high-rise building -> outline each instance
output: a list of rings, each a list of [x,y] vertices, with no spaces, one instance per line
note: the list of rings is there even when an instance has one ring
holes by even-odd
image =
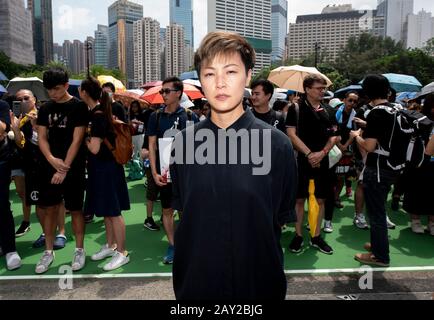
[[[126,75],[127,81],[127,86],[131,89],[134,85],[134,65],[130,62],[134,61],[133,30],[133,22],[143,19],[143,6],[126,0],[118,0],[110,6],[108,10],[109,28],[109,68],[117,68]]]
[[[95,64],[98,65],[108,68],[109,67],[109,63],[108,59],[109,55],[109,37],[108,26],[101,25],[97,25],[97,29],[95,32],[95,46],[94,44],[95,52]]]
[[[321,14],[306,15],[298,16],[295,23],[289,24],[289,31],[287,40],[288,52],[288,58],[295,59],[300,59],[305,58],[312,54],[318,49],[322,52],[327,60],[331,61],[335,60],[338,55],[346,45],[350,37],[355,37],[359,36],[363,33],[369,33],[378,36],[382,36],[384,29],[384,16],[377,16],[376,10],[353,10],[351,5],[345,5],[343,6],[327,6]]]
[[[26,65],[35,64],[35,53],[33,47],[32,24],[32,18],[30,10],[26,9],[22,0],[0,0],[0,51],[3,51],[13,62]]]
[[[271,56],[271,60],[274,61],[283,60],[285,56],[285,44],[287,35],[288,21],[288,4],[287,0],[272,0],[272,16],[271,20],[272,22],[271,26],[272,38],[272,46],[273,50]]]
[[[427,41],[434,37],[434,19],[431,13],[426,11],[422,10],[417,15],[413,14],[408,15],[407,22],[405,26],[405,43],[407,48],[422,48],[426,46]]]
[[[53,39],[52,4],[52,0],[28,0],[28,6],[29,10],[31,10],[33,18],[33,41],[36,54],[36,64],[41,65],[45,65],[53,60]]]
[[[160,79],[164,79],[166,75],[165,62],[165,54],[166,42],[165,44],[166,38],[166,29],[164,28],[160,28],[160,44],[161,70],[161,75]]]
[[[72,73],[77,74],[81,73],[81,72],[85,71],[86,65],[86,59],[85,61],[86,56],[84,43],[78,40],[74,40],[72,44],[72,53],[70,57],[69,64],[70,70],[71,68]]]
[[[134,73],[135,87],[139,87],[147,82],[156,81],[160,80],[161,74],[160,27],[160,23],[156,20],[147,17],[141,20],[134,22],[133,40],[134,44]]]
[[[53,43],[53,60],[57,62],[63,62],[63,47],[57,43]]]
[[[271,0],[208,0],[208,32],[219,30],[236,32],[245,38],[254,48],[256,52],[256,64],[254,70],[255,74],[263,68],[271,65],[272,42],[271,35]]]
[[[407,21],[407,16],[414,13],[414,0],[383,0],[379,2],[377,10],[378,10],[378,15],[384,16],[385,20],[385,36],[391,37],[395,41],[404,41],[405,35],[404,29]]]
[[[73,54],[72,49],[72,42],[69,40],[65,40],[62,46],[63,57],[63,61],[64,65],[71,69],[70,67],[70,63],[72,60],[72,58],[71,58]]]
[[[193,17],[192,0],[169,0],[170,6],[170,24],[177,24],[183,26],[184,30],[185,44],[184,54],[185,52],[184,66],[189,69],[193,64],[194,40]]]
[[[165,78],[175,76],[179,76],[186,71],[184,63],[185,53],[184,28],[181,26],[176,24],[172,24],[166,27],[165,42],[165,68],[166,74]]]

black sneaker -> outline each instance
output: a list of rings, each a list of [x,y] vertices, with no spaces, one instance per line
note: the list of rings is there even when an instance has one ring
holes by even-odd
[[[289,246],[289,250],[293,253],[300,253],[304,244],[303,239],[303,237],[296,235],[291,242]]]
[[[152,217],[148,218],[147,218],[144,223],[144,227],[150,230],[151,231],[159,231],[160,229],[160,228],[155,222]]]
[[[333,250],[325,241],[321,236],[319,236],[317,237],[311,238],[310,245],[320,250],[322,253],[331,255],[332,253],[333,255]]]
[[[18,229],[15,234],[15,236],[16,238],[24,236],[26,233],[30,231],[30,223],[25,221],[23,221]]]

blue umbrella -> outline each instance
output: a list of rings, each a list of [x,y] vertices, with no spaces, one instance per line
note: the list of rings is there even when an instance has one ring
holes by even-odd
[[[340,89],[334,92],[335,96],[335,97],[342,98],[346,96],[344,95],[348,92],[353,91],[360,92],[363,90],[361,85],[351,85]]]
[[[404,105],[405,105],[407,101],[414,99],[417,95],[417,92],[402,92],[398,94],[396,98],[396,102],[401,104]]]
[[[193,80],[199,80],[199,77],[196,71],[192,71],[190,72],[186,72],[180,75],[180,78],[182,81],[190,79]]]
[[[387,74],[383,74],[383,76],[387,78],[389,81],[391,87],[397,92],[418,92],[422,89],[422,84],[413,76],[406,75],[402,74],[398,74],[391,73]],[[363,83],[363,79],[360,83],[361,84]]]
[[[0,93],[6,93],[7,91],[1,84],[0,87]]]
[[[3,74],[0,70],[0,81],[9,81],[9,80],[4,74],[4,72]]]

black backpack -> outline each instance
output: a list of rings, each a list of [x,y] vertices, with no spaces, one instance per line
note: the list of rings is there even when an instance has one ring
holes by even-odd
[[[434,123],[426,116],[416,111],[411,111],[404,109],[399,105],[393,104],[378,106],[374,108],[383,110],[394,116],[394,122],[388,146],[381,146],[374,152],[387,157],[387,165],[393,170],[400,171],[406,168],[417,168],[421,166],[425,157],[425,146],[428,141]]]

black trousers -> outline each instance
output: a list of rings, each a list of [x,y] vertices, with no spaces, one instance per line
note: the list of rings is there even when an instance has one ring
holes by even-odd
[[[4,161],[0,161],[0,245],[4,254],[16,251],[15,240],[15,226],[13,217],[10,205],[9,196],[10,177],[11,171],[9,163]]]

